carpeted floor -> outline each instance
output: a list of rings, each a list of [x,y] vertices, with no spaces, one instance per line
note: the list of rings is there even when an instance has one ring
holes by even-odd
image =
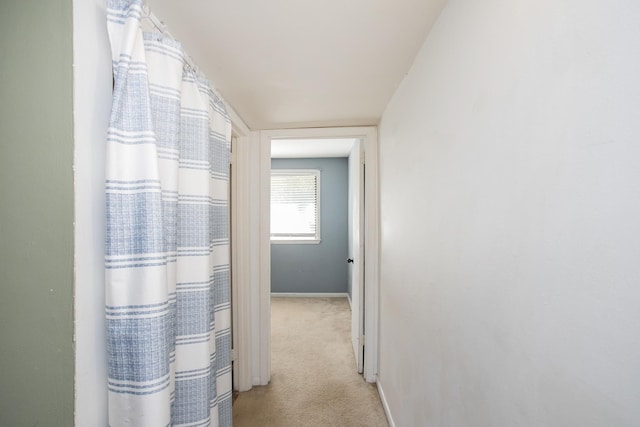
[[[355,360],[350,338],[351,314],[346,298],[287,298],[275,297],[271,299],[272,312],[272,370],[271,383],[267,386],[255,387],[249,392],[240,393],[233,407],[233,422],[235,427],[342,426],[364,426],[371,427],[388,425],[375,385],[366,383],[356,371]]]

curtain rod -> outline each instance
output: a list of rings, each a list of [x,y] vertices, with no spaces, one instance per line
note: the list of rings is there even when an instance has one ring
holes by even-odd
[[[146,4],[142,6],[143,17],[141,18],[146,19],[159,31],[164,35],[169,37],[174,40],[177,40],[170,32],[164,22],[159,19],[154,15]],[[183,49],[182,51],[186,64],[199,74],[202,74],[192,59]]]
[[[159,19],[154,15],[146,4],[143,4],[141,8],[142,14],[141,19],[145,19],[149,22],[159,31],[164,35],[171,38],[173,40],[177,40],[170,32],[164,22]],[[183,47],[182,52],[183,56],[186,63],[194,72],[204,78],[209,84],[209,88],[222,103],[226,106],[226,102],[219,92],[212,86],[212,83],[201,70],[197,66],[193,60],[186,52]]]

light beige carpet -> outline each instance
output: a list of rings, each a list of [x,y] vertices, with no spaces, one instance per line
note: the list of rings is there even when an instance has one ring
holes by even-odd
[[[280,426],[388,426],[375,384],[366,383],[357,372],[350,335],[351,313],[346,298],[287,298],[275,297],[271,299],[272,312],[272,368],[271,383],[267,386],[255,387],[249,392],[240,393],[233,407],[233,422],[235,427]]]

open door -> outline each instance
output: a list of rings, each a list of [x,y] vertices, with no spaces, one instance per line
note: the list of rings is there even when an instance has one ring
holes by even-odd
[[[363,145],[361,141],[357,141],[351,151],[349,158],[349,219],[348,224],[349,240],[349,257],[347,261],[349,265],[349,287],[351,302],[352,319],[351,336],[358,373],[362,373],[364,365],[364,237],[364,164]]]

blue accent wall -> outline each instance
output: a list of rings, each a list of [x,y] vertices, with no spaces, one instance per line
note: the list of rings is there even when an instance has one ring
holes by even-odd
[[[321,242],[317,244],[271,244],[271,291],[286,293],[347,293],[348,269],[346,261],[348,254],[348,158],[310,158],[308,159],[272,159],[272,169],[317,169],[321,170],[320,187],[320,212]]]

